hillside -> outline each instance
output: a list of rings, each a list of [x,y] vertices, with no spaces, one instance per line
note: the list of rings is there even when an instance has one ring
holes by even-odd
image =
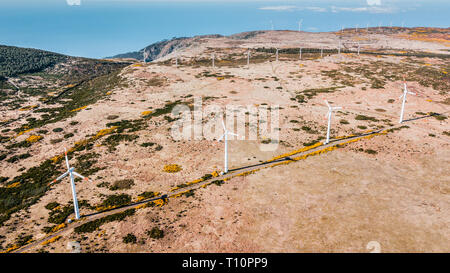
[[[347,29],[341,32],[317,33],[290,31],[257,31],[225,36],[210,35],[164,41],[150,46],[152,63],[126,62],[69,58],[40,70],[8,77],[1,91],[0,124],[0,249],[6,252],[66,252],[68,243],[79,242],[82,252],[367,252],[368,242],[378,241],[383,252],[448,252],[450,244],[448,220],[450,216],[450,129],[449,124],[450,86],[449,29],[370,28],[362,30]],[[173,137],[183,117],[172,111],[179,105],[188,110],[195,109],[202,100],[202,137],[179,139]],[[76,188],[82,217],[80,221],[67,222],[74,218],[71,189],[68,178],[52,184],[53,180],[67,170],[64,153],[66,147],[70,166],[91,180],[76,179]],[[232,108],[225,121],[228,129],[239,134],[238,138],[230,137],[228,144],[229,173],[221,175],[224,170],[224,142],[217,142],[223,132],[220,117],[228,106],[241,106],[240,110]],[[325,100],[331,105],[344,107],[332,113],[329,143],[325,143],[328,126],[325,117],[328,110]],[[408,94],[403,123],[399,122],[404,84],[417,95]],[[263,113],[270,110],[278,114],[267,130],[261,124],[270,125]],[[205,133],[211,120],[219,121],[210,136]],[[191,132],[191,123],[187,121],[186,132]],[[240,126],[230,117],[236,114]]]

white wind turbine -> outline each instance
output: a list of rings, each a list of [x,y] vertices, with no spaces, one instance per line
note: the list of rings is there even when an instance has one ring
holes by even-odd
[[[276,48],[276,62],[278,62],[279,50],[280,49]]]
[[[342,107],[331,107],[326,99],[325,102],[328,107],[328,114],[327,112],[326,118],[328,118],[328,126],[327,131],[326,142],[323,144],[328,144],[329,142],[330,132],[331,122],[332,112],[339,109],[342,109]]]
[[[146,61],[149,56],[149,54],[146,50],[145,48],[143,52],[144,63],[148,62]]]
[[[322,45],[320,53],[320,57],[323,58],[323,47]]]
[[[300,33],[301,30],[303,19],[301,19],[298,23],[298,30]]]
[[[66,165],[68,169],[69,170],[54,180],[52,183],[54,183],[64,178],[68,175],[69,175],[71,183],[71,187],[73,198],[75,216],[76,220],[80,219],[78,202],[77,199],[75,184],[75,179],[74,175],[86,181],[89,181],[89,179],[81,175],[74,171],[74,167],[70,167],[67,154],[67,150],[65,148],[65,157]]]
[[[299,52],[299,60],[303,59],[302,58],[302,47],[300,47]]]
[[[403,123],[404,109],[406,101],[407,94],[416,95],[415,93],[408,91],[406,83],[406,81],[404,81],[404,89],[403,93],[399,98],[399,99],[403,99],[402,102],[402,106],[400,116],[399,123]]]
[[[248,50],[247,53],[247,66],[249,69],[250,59],[250,50]]]
[[[271,28],[272,32],[274,29],[274,27],[273,22],[274,21],[270,20]]]
[[[215,55],[213,52],[211,56],[212,60],[212,68],[215,69]]]
[[[224,131],[224,133],[218,141],[220,142],[223,138],[224,139],[225,145],[224,163],[224,170],[223,174],[229,173],[228,172],[228,135],[230,135],[239,136],[236,134],[228,131],[222,118],[222,124]]]

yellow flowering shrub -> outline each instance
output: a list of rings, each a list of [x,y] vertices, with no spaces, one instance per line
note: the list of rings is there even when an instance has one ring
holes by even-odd
[[[145,111],[141,113],[142,116],[146,116],[152,114],[152,111]]]
[[[86,106],[81,107],[71,110],[71,112],[76,112],[84,109],[87,108],[87,104]]]
[[[32,135],[25,140],[29,143],[34,143],[42,139],[43,138],[42,136]]]
[[[61,238],[61,235],[57,235],[59,236],[56,236],[52,238],[41,243],[42,246],[45,246],[58,240]]]
[[[168,164],[170,165],[165,165],[163,169],[164,172],[170,173],[174,173],[178,172],[182,170],[182,167],[180,165],[176,164]]]
[[[15,188],[19,186],[20,184],[20,182],[16,182],[12,184],[11,184],[5,187],[8,188]]]

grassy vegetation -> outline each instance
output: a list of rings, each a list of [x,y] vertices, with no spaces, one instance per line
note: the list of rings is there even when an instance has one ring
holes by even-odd
[[[146,232],[149,237],[153,239],[160,239],[164,237],[164,231],[158,228],[158,227],[154,227],[150,230],[149,230]]]
[[[127,217],[135,214],[135,209],[129,209],[123,212],[114,214],[86,223],[75,228],[74,231],[77,233],[88,233],[92,232],[96,230],[102,225],[111,222],[118,221],[122,221]]]
[[[118,180],[114,182],[110,188],[110,190],[114,190],[112,191],[118,190],[129,189],[135,184],[133,179],[121,179],[123,180]]]
[[[345,87],[343,86],[338,86],[334,87],[322,88],[308,89],[301,91],[296,92],[297,94],[295,98],[291,98],[291,100],[295,100],[299,103],[307,103],[309,98],[310,99],[311,99],[322,93],[332,93],[339,89]]]

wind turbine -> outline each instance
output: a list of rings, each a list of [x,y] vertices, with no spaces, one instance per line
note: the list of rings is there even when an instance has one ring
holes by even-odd
[[[415,93],[408,91],[406,83],[406,81],[404,81],[404,89],[403,93],[399,98],[399,99],[403,98],[402,102],[402,106],[401,110],[399,123],[403,123],[404,109],[406,101],[407,94],[416,95]]]
[[[325,102],[328,107],[328,114],[327,112],[326,118],[328,118],[328,126],[327,131],[326,142],[323,144],[328,144],[329,142],[330,132],[331,122],[332,112],[339,109],[342,109],[342,107],[331,107],[326,99]]]
[[[65,155],[66,165],[68,169],[69,170],[54,180],[52,183],[54,183],[64,178],[68,175],[69,175],[71,183],[71,187],[73,198],[75,217],[77,220],[80,219],[78,202],[77,199],[75,184],[74,180],[74,176],[76,176],[86,181],[89,181],[89,179],[81,175],[74,171],[74,167],[70,167],[67,154],[67,150],[65,148]]]
[[[303,59],[302,58],[302,47],[300,47],[299,52],[299,60]]]
[[[360,44],[358,41],[358,46],[357,53],[359,57],[360,54]]]
[[[229,132],[226,127],[224,122],[222,118],[222,124],[224,131],[224,133],[218,141],[220,142],[223,138],[224,139],[225,145],[224,165],[224,170],[223,174],[228,173],[228,135],[231,135],[238,136],[237,134]]]
[[[212,68],[215,69],[215,55],[213,52],[211,56],[212,60]]]
[[[147,61],[146,61],[149,56],[149,54],[146,50],[145,48],[143,52],[144,63],[147,63]]]
[[[272,32],[274,29],[274,27],[273,22],[274,21],[270,20],[271,28]]]
[[[276,62],[278,62],[279,50],[280,49],[276,48]]]
[[[301,19],[298,23],[298,30],[300,33],[301,30],[303,19]]]
[[[358,33],[359,24],[356,24],[355,32]]]
[[[323,46],[321,48],[320,55],[321,59],[323,56]]]
[[[366,26],[366,30],[368,33],[369,29],[369,23],[367,23]]]
[[[248,50],[247,53],[247,67],[249,67],[250,61],[250,50]]]

